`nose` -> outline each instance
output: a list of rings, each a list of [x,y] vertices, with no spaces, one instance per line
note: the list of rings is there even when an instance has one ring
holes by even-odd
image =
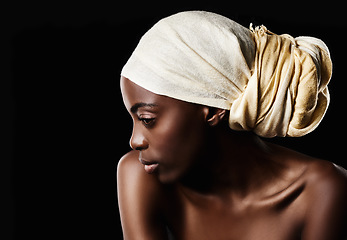
[[[133,129],[131,138],[129,143],[132,149],[135,150],[140,150],[140,151],[145,149],[148,147],[148,143],[140,129],[137,128],[139,127],[134,126]]]

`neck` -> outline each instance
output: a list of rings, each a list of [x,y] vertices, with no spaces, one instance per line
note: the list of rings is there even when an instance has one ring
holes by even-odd
[[[259,184],[266,181],[272,177],[276,171],[274,168],[278,168],[280,164],[271,161],[271,148],[257,136],[250,132],[236,132],[229,129],[228,126],[219,126],[212,129],[208,136],[205,149],[190,172],[184,177],[180,183],[182,187],[205,194],[211,193],[212,194],[232,191],[239,194],[245,195],[249,192],[253,191]]]

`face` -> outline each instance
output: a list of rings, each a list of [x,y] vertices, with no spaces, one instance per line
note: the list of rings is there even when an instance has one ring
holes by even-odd
[[[125,78],[121,76],[121,89],[124,103],[133,120],[133,130],[130,142],[132,149],[140,151],[139,159],[144,165],[145,170],[150,173],[156,174],[161,182],[168,183],[178,180],[188,171],[199,157],[205,141],[207,128],[206,120],[207,116],[207,107],[178,100],[164,96],[158,95],[146,90]]]

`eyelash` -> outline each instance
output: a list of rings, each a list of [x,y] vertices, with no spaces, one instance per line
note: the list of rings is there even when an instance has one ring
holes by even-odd
[[[155,118],[144,118],[138,117],[138,120],[142,122],[143,123],[145,127],[150,127],[154,122]]]

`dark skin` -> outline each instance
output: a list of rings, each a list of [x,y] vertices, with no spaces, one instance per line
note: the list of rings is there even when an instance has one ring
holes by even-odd
[[[146,239],[151,240],[168,239],[166,227],[170,229],[176,240],[226,239],[249,240],[265,239],[270,240],[341,240],[346,238],[347,200],[347,171],[327,161],[316,159],[282,147],[265,142],[250,132],[237,132],[229,129],[227,123],[228,111],[186,102],[155,94],[140,87],[122,76],[121,85],[124,104],[132,117],[134,124],[130,145],[134,150],[125,155],[119,162],[117,176],[119,205],[124,237],[127,240]]]

